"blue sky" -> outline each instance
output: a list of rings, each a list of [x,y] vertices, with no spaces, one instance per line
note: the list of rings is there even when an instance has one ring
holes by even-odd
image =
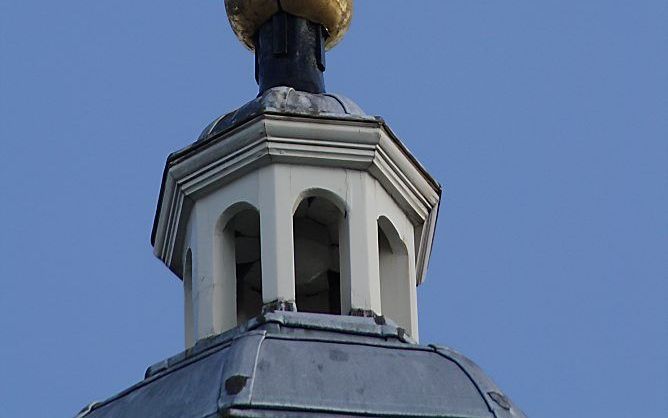
[[[426,283],[419,290],[421,339],[454,347],[475,359],[531,417],[668,417],[668,3],[662,0],[486,0],[359,0],[350,35],[328,57],[327,88],[355,99],[369,113],[381,115],[445,188],[432,263]],[[180,282],[152,256],[149,237],[164,161],[169,153],[190,143],[212,119],[254,98],[253,57],[238,44],[227,24],[222,0],[190,2],[167,0],[124,1],[74,0],[66,2],[6,0],[0,3],[0,292],[0,418],[72,416],[89,401],[103,399],[140,380],[146,367],[183,349]]]

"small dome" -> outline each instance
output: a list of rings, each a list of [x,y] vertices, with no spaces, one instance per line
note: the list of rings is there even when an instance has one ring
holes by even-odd
[[[285,115],[317,117],[347,118],[362,119],[376,119],[365,114],[363,110],[350,99],[340,95],[328,93],[316,94],[299,91],[289,87],[277,87],[268,90],[260,96],[238,109],[220,117],[207,126],[199,137],[198,142],[206,140],[225,132],[257,116],[267,113],[275,113]]]

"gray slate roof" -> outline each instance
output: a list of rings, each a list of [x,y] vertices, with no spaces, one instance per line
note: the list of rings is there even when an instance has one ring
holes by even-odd
[[[299,313],[275,312],[262,315],[231,331],[199,342],[194,348],[150,367],[147,371],[145,380],[104,402],[93,404],[80,414],[79,418],[173,418],[354,416],[399,417],[508,418],[525,416],[475,364],[460,354],[445,347],[417,345],[398,327],[382,318],[367,318]]]

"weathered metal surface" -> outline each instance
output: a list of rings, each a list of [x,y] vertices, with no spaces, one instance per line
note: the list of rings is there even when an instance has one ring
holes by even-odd
[[[445,361],[432,351],[413,346],[398,348],[361,344],[351,341],[344,345],[338,342],[312,341],[285,336],[284,338],[269,338],[264,342],[253,391],[253,406],[260,406],[268,409],[278,407],[293,410],[359,414],[371,413],[382,416],[409,414],[416,416],[447,416],[490,417],[489,410],[473,383],[453,361]]]
[[[402,338],[400,330],[389,321],[380,324],[372,318],[353,317],[287,312],[272,312],[253,319],[244,326],[227,333],[199,342],[194,348],[151,367],[144,381],[104,402],[92,405],[89,411],[80,415],[87,418],[123,417],[128,418],[209,418],[227,416],[261,417],[322,416],[433,417],[504,418],[525,417],[474,363],[448,348],[420,346]]]
[[[351,23],[353,12],[353,0],[226,0],[225,4],[229,21],[236,35],[243,44],[251,50],[255,50],[255,36],[260,27],[265,23],[275,14],[282,10],[293,15],[305,18],[313,22],[323,25],[327,30],[329,35],[324,46],[329,50],[334,47],[345,35]]]
[[[351,100],[340,95],[327,93],[323,94],[314,94],[297,90],[287,87],[276,87],[266,91],[259,97],[251,101],[237,110],[222,116],[214,121],[203,131],[198,140],[199,142],[220,134],[249,120],[263,113],[278,113],[288,115],[319,117],[331,117],[373,120],[376,119],[365,114],[363,110]]]
[[[215,417],[218,413],[218,400],[222,384],[221,379],[223,368],[230,351],[229,347],[222,347],[208,356],[196,357],[173,368],[160,375],[147,379],[105,402],[93,407],[92,411],[81,417],[92,418],[149,418],[154,417],[159,418]]]
[[[432,345],[431,347],[444,357],[457,363],[470,377],[475,384],[496,418],[502,418],[525,417],[523,413],[486,375],[478,365],[463,355],[450,348],[446,347]]]

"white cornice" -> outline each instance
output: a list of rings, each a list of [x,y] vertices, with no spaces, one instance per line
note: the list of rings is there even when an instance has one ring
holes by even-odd
[[[426,272],[440,198],[440,187],[392,133],[383,122],[339,119],[322,119],[264,114],[227,133],[203,143],[194,145],[171,156],[166,168],[154,230],[154,253],[174,271],[180,264],[178,256],[192,202],[251,171],[272,163],[324,166],[367,171],[381,183],[421,232],[417,239],[417,277],[420,284]]]

